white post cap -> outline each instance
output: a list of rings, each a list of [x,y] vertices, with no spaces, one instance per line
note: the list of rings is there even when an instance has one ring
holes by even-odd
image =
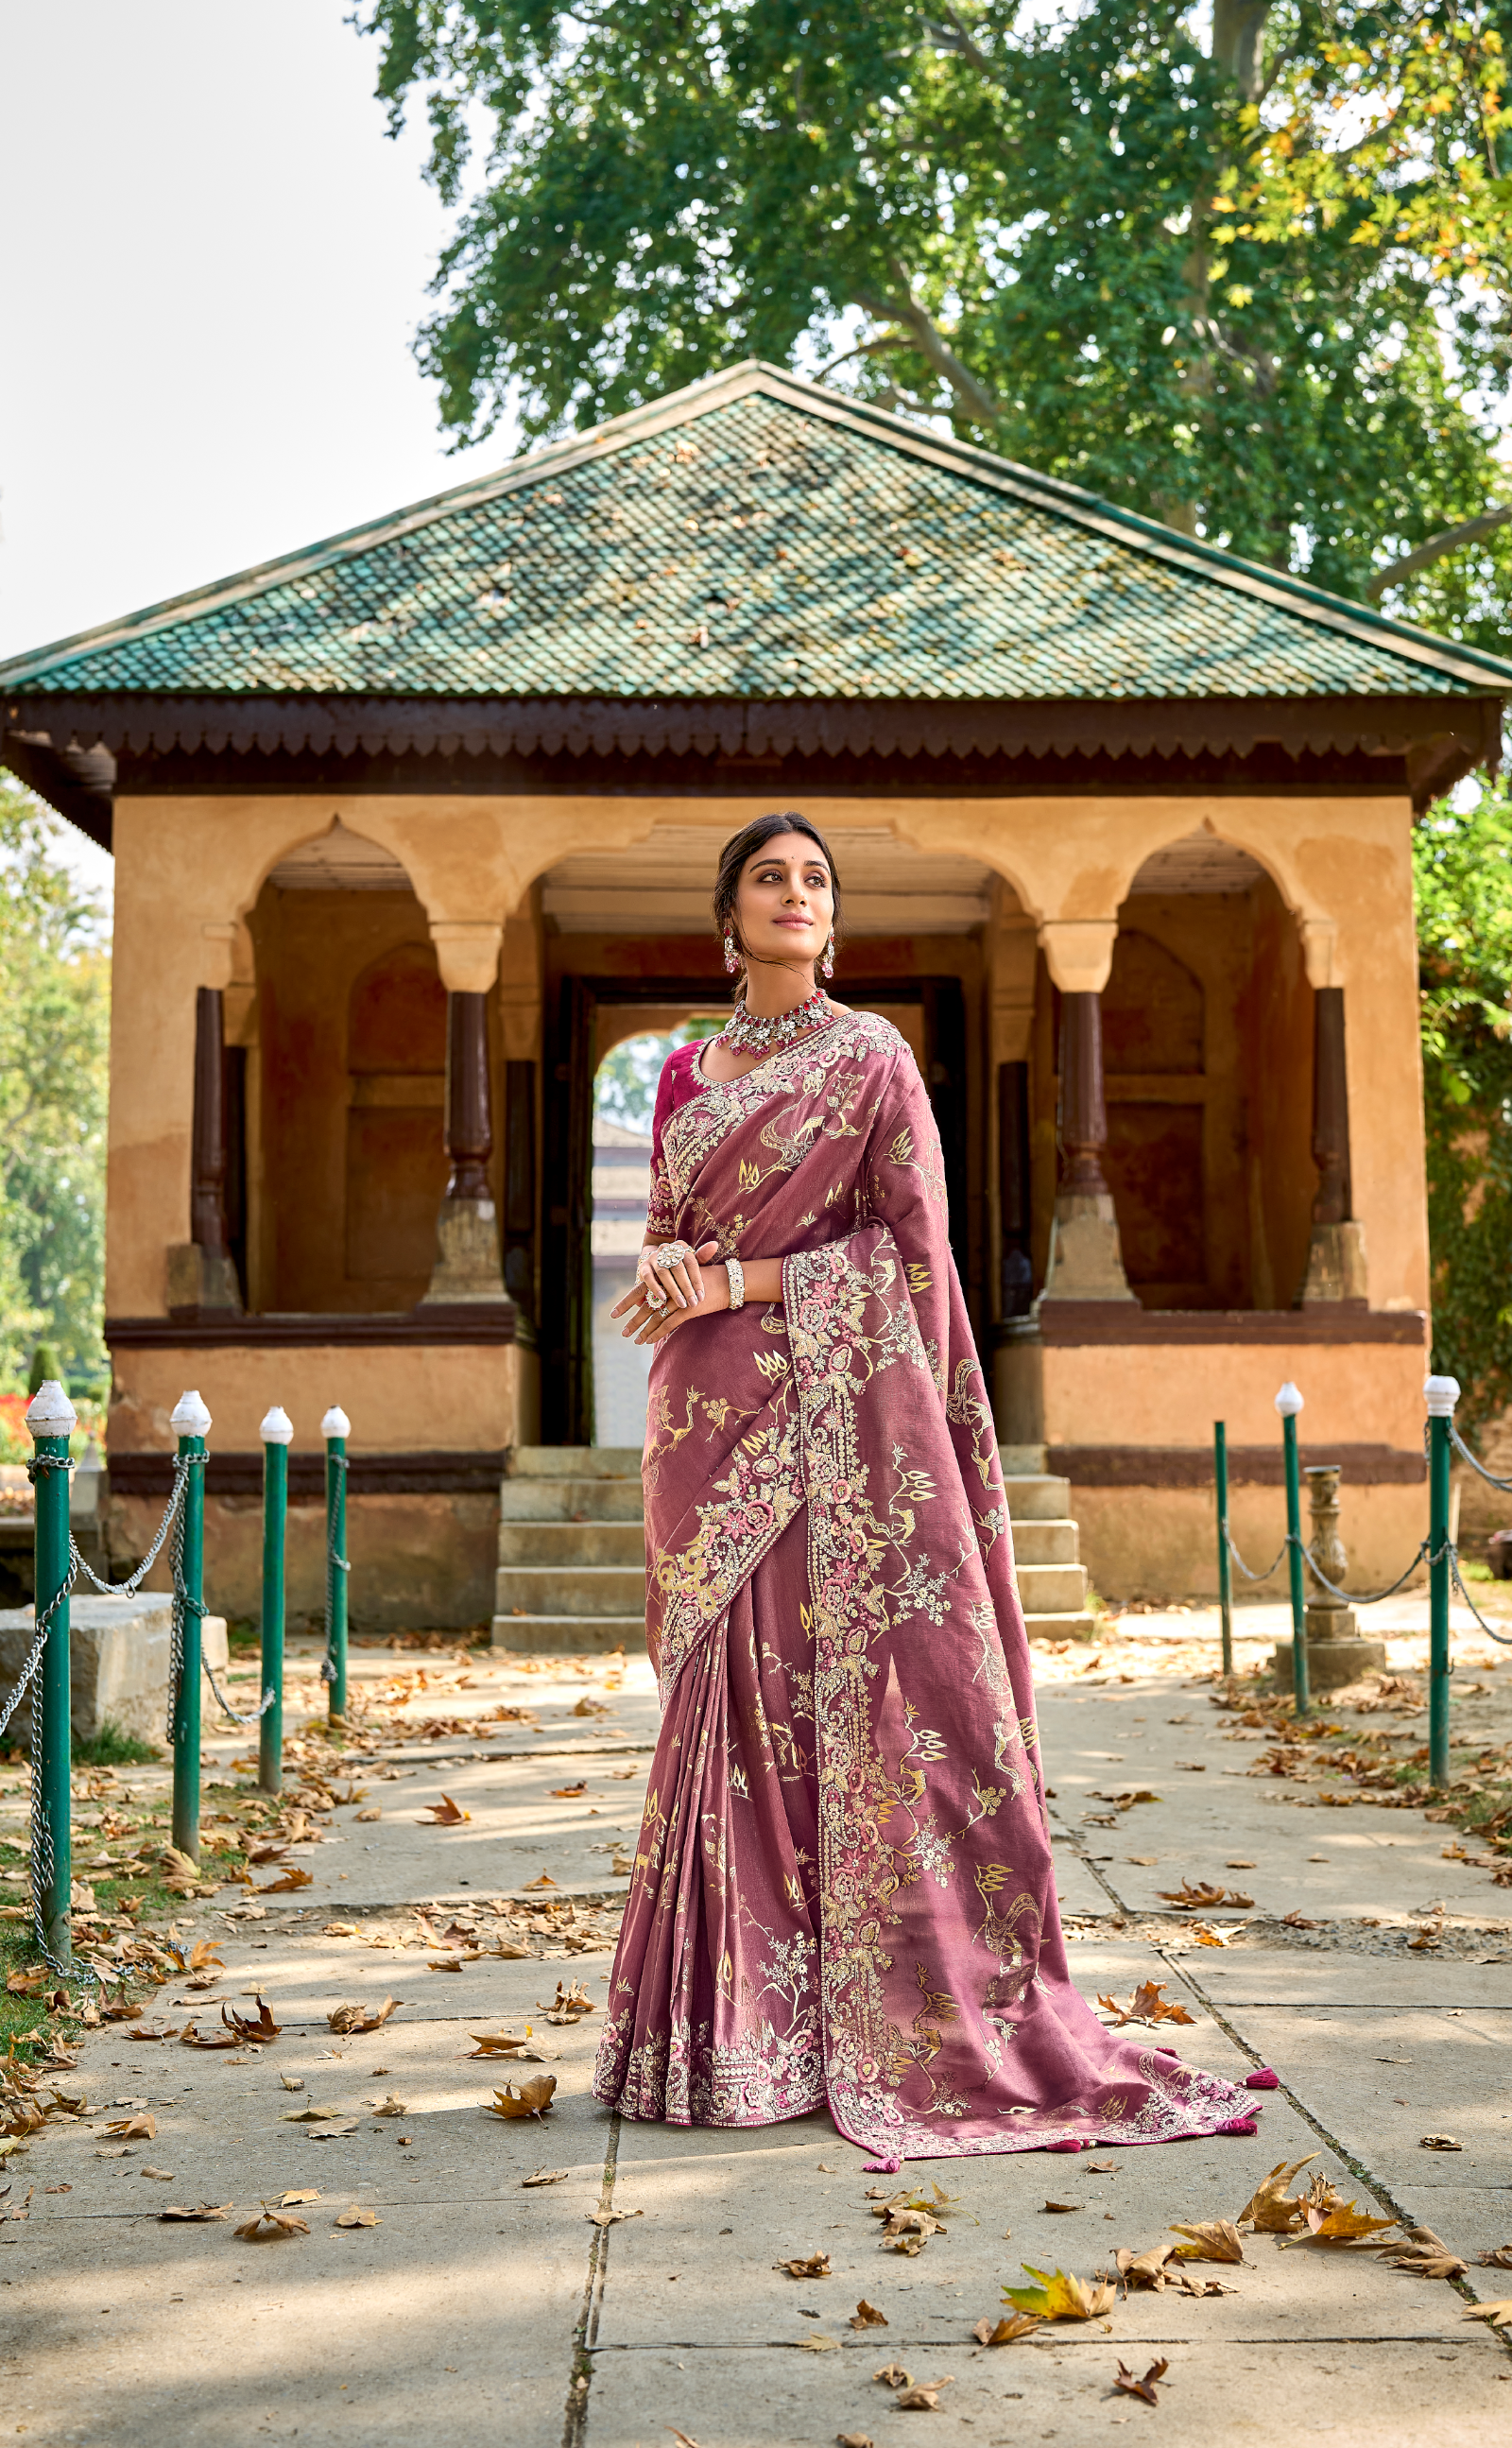
[[[186,1390],[181,1397],[170,1417],[170,1425],[179,1437],[204,1436],[212,1425],[210,1414],[198,1390]]]
[[[345,1411],[337,1405],[333,1405],[322,1418],[320,1431],[323,1439],[345,1438],[350,1434],[351,1423]]]
[[[259,1435],[263,1443],[286,1445],[291,1443],[294,1431],[292,1422],[286,1412],[279,1405],[271,1406],[260,1425]]]
[[[1287,1381],[1282,1386],[1274,1398],[1274,1407],[1283,1419],[1297,1415],[1304,1407],[1304,1397],[1292,1382]]]
[[[1451,1376],[1429,1375],[1425,1381],[1423,1389],[1428,1416],[1432,1418],[1452,1418],[1461,1391],[1460,1382]]]
[[[76,1425],[77,1414],[60,1382],[47,1379],[32,1399],[25,1415],[27,1425],[34,1438],[69,1436]]]

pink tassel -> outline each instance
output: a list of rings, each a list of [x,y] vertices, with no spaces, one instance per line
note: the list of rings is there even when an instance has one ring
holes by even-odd
[[[1248,2136],[1257,2133],[1257,2120],[1253,2117],[1238,2117],[1220,2124],[1215,2130],[1217,2133]]]
[[[1254,2090],[1266,2091],[1277,2089],[1279,2085],[1279,2077],[1270,2067],[1263,2067],[1254,2071],[1245,2078],[1245,2087]]]
[[[1047,2152],[1080,2152],[1084,2147],[1081,2141],[1073,2138],[1068,2138],[1047,2144],[1043,2146]]]
[[[892,2174],[900,2172],[903,2163],[899,2157],[882,2157],[864,2163],[862,2172]]]

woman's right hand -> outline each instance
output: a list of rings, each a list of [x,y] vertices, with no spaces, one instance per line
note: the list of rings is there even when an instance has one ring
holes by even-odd
[[[694,1250],[685,1242],[678,1241],[643,1248],[637,1267],[636,1287],[615,1305],[610,1313],[616,1319],[645,1303],[654,1310],[665,1310],[669,1302],[680,1310],[700,1305],[704,1289],[699,1264],[718,1255],[718,1243],[712,1239]]]

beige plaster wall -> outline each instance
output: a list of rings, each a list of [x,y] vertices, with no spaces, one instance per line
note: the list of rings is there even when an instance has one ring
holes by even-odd
[[[194,987],[232,983],[245,958],[245,919],[267,874],[286,851],[327,831],[334,819],[387,848],[406,865],[449,984],[484,991],[495,979],[502,931],[544,870],[578,851],[633,846],[661,822],[705,822],[724,834],[770,794],[662,797],[314,794],[123,798],[118,807],[107,1308],[115,1315],[163,1312],[165,1249],[187,1234]],[[984,858],[1012,886],[1065,986],[1078,961],[1105,962],[1120,905],[1146,855],[1203,826],[1261,860],[1301,928],[1311,984],[1347,986],[1356,1214],[1364,1224],[1373,1306],[1425,1306],[1428,1292],[1409,850],[1410,810],[1406,797],[1075,797],[888,801],[805,794],[805,810],[826,828],[886,825],[905,843]]]
[[[366,1494],[348,1500],[349,1624],[357,1633],[471,1629],[491,1619],[497,1540],[497,1501],[490,1495],[471,1494]],[[208,1604],[234,1622],[257,1623],[261,1604],[261,1518],[258,1499],[209,1497],[205,1508],[205,1587]],[[323,1506],[297,1502],[289,1507],[286,1552],[287,1623],[291,1630],[324,1626],[326,1560]],[[112,1501],[106,1531],[113,1558],[134,1559],[145,1552],[162,1509],[155,1503],[131,1499]],[[169,1588],[165,1559],[159,1559],[144,1586]]]
[[[271,1406],[281,1404],[294,1423],[296,1450],[320,1449],[319,1421],[331,1404],[340,1404],[352,1421],[351,1452],[490,1451],[532,1440],[539,1406],[537,1356],[516,1346],[381,1344],[339,1347],[133,1349],[118,1352],[107,1435],[109,1454],[174,1450],[170,1413],[183,1390],[200,1391],[211,1413],[210,1448],[245,1453],[258,1450],[258,1425]]]
[[[1072,1478],[1071,1503],[1081,1530],[1081,1557],[1100,1596],[1110,1600],[1216,1599],[1217,1586],[1215,1501],[1211,1489],[1138,1489],[1080,1486]],[[1426,1483],[1350,1485],[1342,1488],[1342,1529],[1349,1564],[1344,1586],[1366,1591],[1383,1588],[1401,1573],[1428,1528]],[[1279,1487],[1238,1487],[1231,1490],[1231,1534],[1252,1569],[1258,1572],[1274,1559],[1286,1533],[1284,1491]],[[1287,1601],[1288,1584],[1284,1568],[1258,1594],[1272,1603]],[[1242,1606],[1247,1586],[1235,1573],[1235,1604]],[[1422,1586],[1426,1577],[1420,1570],[1409,1586]],[[1426,1630],[1426,1592],[1422,1629]]]
[[[1043,1350],[1044,1442],[1052,1445],[1139,1446],[1211,1449],[1214,1421],[1224,1419],[1231,1445],[1280,1445],[1280,1429],[1273,1396],[1287,1379],[1297,1385],[1306,1400],[1298,1429],[1302,1444],[1380,1444],[1404,1451],[1421,1451],[1424,1416],[1422,1387],[1428,1364],[1424,1346],[1388,1344],[1298,1344],[1050,1346]]]

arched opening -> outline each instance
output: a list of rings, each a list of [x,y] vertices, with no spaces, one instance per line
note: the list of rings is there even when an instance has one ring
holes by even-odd
[[[426,917],[403,866],[392,853],[337,822],[284,856],[266,878],[248,923],[255,949],[257,990],[248,1039],[246,1143],[249,1304],[254,1310],[315,1313],[405,1311],[424,1295],[435,1256],[437,1210],[447,1179],[444,1145],[447,1004]]]

